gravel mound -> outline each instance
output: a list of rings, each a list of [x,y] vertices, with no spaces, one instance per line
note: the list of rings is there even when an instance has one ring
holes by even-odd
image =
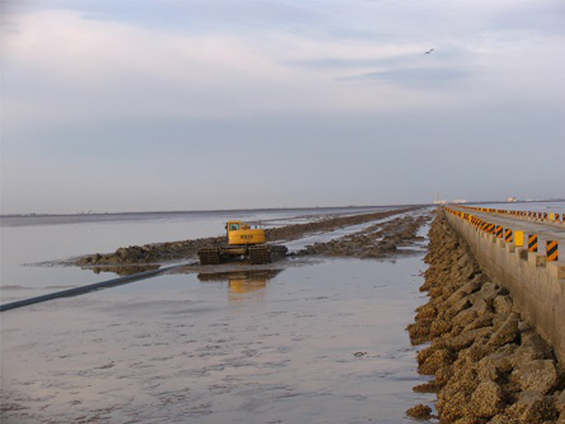
[[[408,250],[399,251],[400,246],[405,248],[413,246],[414,242],[425,240],[416,234],[422,226],[429,221],[429,215],[424,216],[406,216],[394,219],[386,223],[372,226],[362,231],[323,243],[315,243],[298,252],[299,255],[320,255],[332,257],[352,257],[364,259],[374,259],[387,257],[393,254],[398,254],[402,252],[410,253]]]

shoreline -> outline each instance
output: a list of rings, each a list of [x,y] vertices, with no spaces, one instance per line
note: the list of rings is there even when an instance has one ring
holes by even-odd
[[[565,374],[560,370],[552,349],[533,328],[521,319],[520,312],[506,289],[493,283],[481,269],[464,241],[448,224],[443,211],[439,211],[429,232],[430,244],[425,260],[430,265],[425,274],[425,284],[419,289],[429,293],[429,302],[418,308],[414,323],[407,326],[413,344],[432,343],[419,352],[417,356],[420,374],[434,376],[430,382],[414,387],[415,391],[436,392],[438,399],[436,407],[441,423],[473,424],[565,424]],[[431,409],[425,405],[419,405],[407,411],[410,416],[430,417]]]
[[[75,218],[81,222],[96,222],[110,219],[114,217],[120,218],[125,217],[131,218],[137,216],[144,220],[147,216],[158,215],[162,215],[168,217],[172,215],[230,214],[238,213],[261,212],[276,212],[309,211],[320,212],[324,211],[371,210],[375,211],[417,207],[424,207],[433,206],[430,204],[399,204],[397,205],[365,205],[359,206],[355,205],[343,206],[298,207],[284,207],[262,208],[238,209],[185,210],[171,211],[150,211],[104,212],[70,213],[36,213],[4,214],[0,215],[0,219],[20,219],[24,220],[45,219]],[[27,223],[13,226],[28,225],[35,225],[32,223]]]
[[[152,266],[178,260],[185,260],[192,259],[200,248],[221,246],[226,243],[225,236],[220,236],[161,243],[152,243],[140,246],[119,247],[114,253],[99,253],[83,256],[60,262],[61,265],[73,265],[83,267],[120,267],[146,265]],[[282,227],[269,228],[264,231],[268,242],[285,242],[295,240],[310,234],[323,231],[328,232],[336,229],[386,218],[421,209],[414,207],[403,209],[382,211],[365,214],[360,214],[342,217],[331,217],[317,221],[300,224],[293,224]]]

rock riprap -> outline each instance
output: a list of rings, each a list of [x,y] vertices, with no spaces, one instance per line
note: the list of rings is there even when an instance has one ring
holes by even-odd
[[[414,344],[430,343],[417,354],[420,373],[433,376],[432,381],[414,388],[420,392],[436,391],[438,397],[436,408],[441,423],[474,424],[565,424],[565,375],[560,369],[551,348],[521,316],[507,290],[493,282],[484,274],[465,243],[448,224],[442,211],[438,210],[437,216],[431,226],[429,250],[424,260],[429,264],[421,290],[429,293],[429,302],[418,308],[414,323],[407,327]]]

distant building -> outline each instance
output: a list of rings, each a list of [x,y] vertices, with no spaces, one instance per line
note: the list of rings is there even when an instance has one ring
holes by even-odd
[[[508,202],[516,202],[519,200],[515,197],[509,197],[507,201]]]
[[[455,204],[459,204],[465,203],[469,202],[465,199],[454,199],[453,202]]]
[[[434,200],[433,204],[439,205],[443,205],[448,203],[447,200]]]

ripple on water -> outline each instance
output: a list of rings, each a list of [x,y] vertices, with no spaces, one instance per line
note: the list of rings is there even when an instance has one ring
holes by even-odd
[[[90,420],[94,422],[193,423],[198,424],[229,423],[326,422],[332,423],[377,422],[383,424],[405,422],[404,412],[408,406],[425,401],[427,395],[412,393],[412,387],[422,380],[416,373],[415,352],[404,329],[413,316],[413,310],[424,301],[414,287],[421,285],[421,258],[403,258],[395,263],[353,260],[319,261],[308,267],[289,268],[265,283],[258,298],[256,285],[247,291],[243,281],[236,287],[226,282],[204,282],[191,275],[164,276],[105,293],[92,293],[79,300],[73,298],[26,311],[24,321],[16,314],[3,316],[3,382],[8,388],[3,399],[9,410],[3,417],[7,424],[26,423],[26,417],[33,416],[36,422]],[[230,296],[235,289],[239,290],[237,298]]]

